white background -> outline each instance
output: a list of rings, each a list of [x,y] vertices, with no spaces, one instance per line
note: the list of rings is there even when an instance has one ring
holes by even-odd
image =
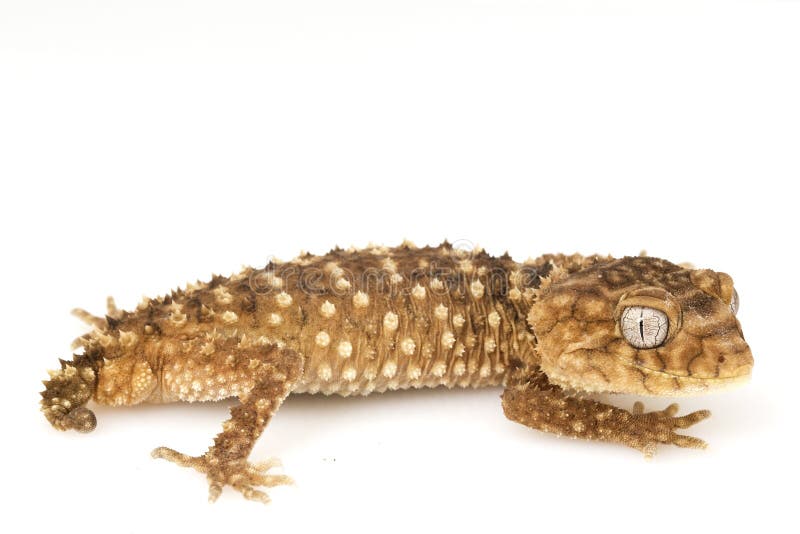
[[[4,1],[0,5],[0,144],[3,360],[2,480],[3,522],[20,528],[67,532],[402,532],[711,531],[796,527],[797,432],[797,199],[793,184],[800,176],[800,6],[796,2],[357,0],[317,1]],[[507,421],[500,410],[499,390],[411,391],[357,399],[290,397],[254,450],[254,460],[278,455],[298,484],[274,489],[270,506],[248,502],[228,489],[214,506],[207,504],[203,476],[148,457],[153,446],[166,445],[197,455],[209,445],[231,403],[97,409],[98,429],[90,436],[52,431],[38,410],[39,383],[85,327],[67,313],[75,305],[102,314],[107,293],[130,309],[142,294],[156,295],[185,282],[308,250],[320,254],[335,245],[398,244],[405,236],[423,245],[462,238],[521,260],[546,252],[649,254],[729,272],[741,296],[740,318],[757,362],[752,382],[739,390],[683,401],[683,410],[711,408],[714,417],[689,431],[711,443],[707,452],[663,448],[652,462],[620,446],[558,439]],[[648,408],[662,408],[667,400],[649,399]]]

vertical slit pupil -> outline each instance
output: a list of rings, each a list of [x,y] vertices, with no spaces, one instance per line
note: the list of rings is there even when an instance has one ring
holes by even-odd
[[[642,311],[639,318],[639,331],[642,342],[644,342],[644,325],[643,327],[644,321],[644,312]]]

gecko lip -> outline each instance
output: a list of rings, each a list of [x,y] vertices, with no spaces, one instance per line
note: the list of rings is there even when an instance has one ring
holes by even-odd
[[[752,363],[742,365],[735,370],[728,378],[736,379],[743,378],[747,378],[751,375],[754,364]],[[752,356],[751,359],[752,362]]]
[[[749,377],[752,371],[754,360],[750,349],[745,344],[745,350],[718,358],[721,365],[717,367],[715,374],[691,372],[690,376],[707,380],[730,380],[737,381]]]
[[[705,376],[700,374],[687,374],[689,375],[667,372],[669,371],[658,370],[642,366],[637,366],[640,370],[649,374],[660,375],[667,377],[674,378],[715,382],[737,382],[745,380],[749,378],[752,372],[753,364],[749,363],[736,367],[734,370],[718,375]]]
[[[643,365],[634,364],[634,368],[639,372],[642,378],[642,388],[636,392],[646,396],[673,396],[677,397],[721,391],[735,387],[747,382],[751,375],[754,364],[753,356],[748,346],[739,346],[737,352],[727,351],[721,354],[717,352],[703,352],[690,361],[685,372],[673,372],[669,369],[657,369]],[[626,364],[625,359],[620,359],[621,363]],[[693,367],[692,362],[697,362]]]
[[[752,354],[748,346],[745,345],[735,352],[728,352],[721,355],[717,352],[704,352],[692,358],[686,366],[686,370],[674,371],[668,368],[656,368],[645,365],[637,364],[637,368],[647,373],[671,378],[703,380],[713,383],[738,382],[748,378],[752,372],[754,361]]]
[[[641,393],[646,395],[671,396],[682,396],[722,391],[738,386],[747,382],[750,378],[753,364],[746,364],[736,368],[734,372],[727,373],[723,376],[704,377],[695,375],[680,375],[638,366],[640,372],[653,377],[660,377],[670,381],[656,391],[649,389]]]

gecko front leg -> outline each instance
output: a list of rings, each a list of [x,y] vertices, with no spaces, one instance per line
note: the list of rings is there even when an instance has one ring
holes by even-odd
[[[544,374],[540,372],[529,382],[515,387],[508,387],[501,396],[505,415],[510,419],[529,427],[548,432],[571,437],[619,443],[640,450],[648,457],[653,456],[657,444],[661,443],[690,448],[706,448],[706,443],[700,439],[675,433],[676,429],[686,428],[710,416],[710,412],[704,409],[677,418],[678,404],[672,404],[662,411],[644,413],[642,402],[636,402],[630,411],[592,400],[568,396],[560,387],[550,384]]]
[[[183,454],[166,447],[159,447],[152,451],[152,457],[165,459],[186,467],[191,467],[206,474],[209,484],[209,501],[215,501],[225,485],[230,485],[249,499],[267,503],[270,499],[265,492],[258,490],[258,486],[271,487],[292,482],[286,475],[271,475],[266,472],[280,463],[276,460],[255,464],[250,463],[247,459],[254,445],[271,418],[302,375],[303,358],[294,351],[274,348],[237,357],[247,370],[247,381],[253,383],[251,387],[239,395],[240,404],[231,408],[231,417],[223,423],[223,431],[216,436],[214,443],[204,455],[195,457]]]

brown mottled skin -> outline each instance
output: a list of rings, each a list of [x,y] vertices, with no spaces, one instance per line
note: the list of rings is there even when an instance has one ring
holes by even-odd
[[[703,440],[675,433],[709,416],[707,410],[677,417],[677,405],[646,414],[640,402],[630,411],[585,398],[585,393],[606,392],[664,396],[688,395],[713,390],[747,379],[754,363],[735,314],[736,294],[728,274],[682,267],[657,258],[547,255],[522,264],[507,256],[492,257],[480,250],[468,252],[445,243],[437,247],[371,247],[361,250],[334,250],[323,256],[303,255],[288,263],[273,262],[263,269],[247,269],[229,278],[214,276],[209,283],[196,283],[162,298],[143,301],[133,312],[119,311],[109,298],[108,316],[100,319],[78,309],[76,313],[96,328],[75,342],[84,351],[50,374],[40,407],[54,428],[91,432],[97,423],[87,405],[89,401],[110,405],[216,400],[236,396],[240,401],[205,455],[192,457],[161,446],[152,454],[206,473],[213,501],[227,484],[251,499],[267,501],[267,494],[255,488],[287,483],[287,476],[267,474],[275,462],[251,464],[247,457],[272,416],[290,393],[359,394],[406,388],[506,386],[501,400],[506,417],[530,427],[560,435],[622,443],[651,455],[658,443],[701,448]],[[629,339],[638,335],[653,347],[637,349]],[[635,319],[628,331],[620,326],[630,316]]]

